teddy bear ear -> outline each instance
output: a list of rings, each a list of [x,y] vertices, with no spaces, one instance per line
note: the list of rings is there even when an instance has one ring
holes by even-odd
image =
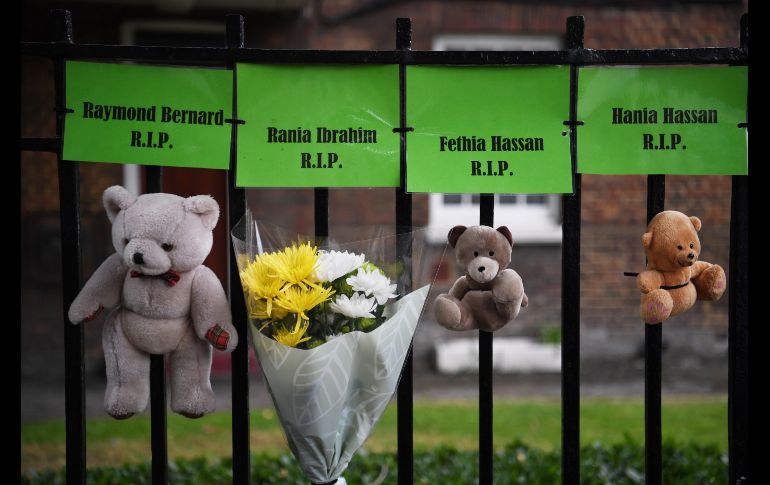
[[[450,245],[454,248],[456,245],[458,238],[466,231],[467,227],[461,225],[457,225],[450,230],[447,237]]]
[[[643,246],[646,250],[650,248],[652,243],[653,233],[651,232],[647,232],[643,234],[642,238]]]
[[[501,226],[497,228],[497,231],[501,233],[507,240],[512,247],[513,243],[512,234],[509,229],[505,226]]]
[[[213,230],[217,223],[219,216],[219,206],[215,199],[207,195],[200,195],[196,196],[192,196],[184,199],[183,206],[186,211],[199,215],[205,227],[209,230]]]
[[[689,218],[693,225],[697,233],[698,232],[699,232],[702,226],[702,224],[699,218],[694,216],[690,216]]]
[[[128,208],[134,203],[136,199],[128,190],[121,186],[116,185],[106,189],[103,194],[103,204],[107,213],[110,222],[113,222],[119,212]]]

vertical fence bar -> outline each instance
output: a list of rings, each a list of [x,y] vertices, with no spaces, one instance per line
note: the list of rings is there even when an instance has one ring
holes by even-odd
[[[646,485],[660,485],[662,481],[662,467],[661,450],[662,446],[661,401],[662,355],[662,324],[645,324],[645,481]],[[665,175],[648,175],[647,186],[647,223],[658,213],[664,210],[665,194]]]
[[[232,392],[231,396],[232,424],[233,483],[237,485],[247,485],[250,479],[250,441],[249,392],[248,371],[249,367],[248,326],[244,298],[239,275],[235,252],[228,240],[228,291],[233,322],[239,338],[238,345],[231,355],[231,370]],[[234,63],[227,66],[233,70],[233,90],[230,161],[230,168],[227,175],[227,206],[228,236],[246,210],[246,189],[236,187],[237,137],[237,76]],[[226,46],[232,49],[243,48],[245,44],[244,29],[244,18],[240,15],[226,15]]]
[[[412,347],[410,346],[399,383],[397,394],[397,430],[398,484],[403,485],[413,484],[413,360]],[[401,238],[401,233],[407,235],[412,229],[412,195],[406,192],[407,139],[406,134],[407,121],[406,98],[406,65],[402,61],[399,65],[400,157],[400,184],[395,193],[397,245],[397,261],[412,261],[405,252],[412,250]],[[396,50],[405,51],[411,50],[411,18],[398,18],[396,22]],[[404,267],[404,277],[399,279],[398,294],[404,294],[412,290],[412,267]]]
[[[145,166],[145,175],[146,193],[153,193],[162,192],[163,188],[162,187],[162,167],[158,166]]]
[[[165,364],[164,355],[151,355],[150,370],[151,433],[152,471],[152,484],[166,484],[168,480],[167,417],[167,406]],[[145,166],[145,177],[146,193],[162,192],[162,166]]]
[[[730,483],[738,485],[746,483],[748,479],[749,439],[749,390],[749,270],[749,181],[748,176],[732,176],[729,276],[728,385],[728,424],[729,446],[729,467]],[[740,47],[748,49],[748,15],[744,14],[741,19]],[[752,148],[749,144],[749,173],[752,173]],[[747,106],[751,106],[751,84],[749,80]]]
[[[570,98],[569,117],[570,152],[573,178],[573,195],[562,197],[562,293],[561,310],[562,314],[562,367],[561,371],[562,405],[562,484],[577,485],[580,479],[580,246],[581,224],[581,176],[577,171],[577,100],[578,66],[573,64],[570,67]],[[583,16],[575,16],[567,18],[567,49],[583,49],[585,24]]]
[[[86,472],[85,407],[84,360],[84,340],[83,325],[73,325],[69,322],[68,311],[80,288],[81,274],[80,224],[79,211],[79,167],[77,163],[63,160],[62,153],[66,105],[66,67],[64,58],[56,57],[54,61],[56,135],[60,142],[57,153],[59,193],[62,276],[63,313],[65,356],[65,408],[66,430],[66,475],[68,484],[85,484]],[[66,10],[51,10],[54,33],[54,42],[73,44],[73,34],[71,13]]]
[[[479,485],[488,485],[492,483],[493,477],[493,333],[480,330],[479,335]],[[494,194],[480,194],[480,225],[493,227],[494,221]]]
[[[329,233],[329,189],[326,187],[316,187],[314,190],[314,221],[315,227],[314,231],[316,238],[322,240],[328,237]]]

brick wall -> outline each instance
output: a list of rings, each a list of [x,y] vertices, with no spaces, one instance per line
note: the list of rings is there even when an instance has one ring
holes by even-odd
[[[747,9],[745,2],[727,5],[650,3],[646,6],[626,6],[614,1],[612,6],[515,4],[508,2],[401,2],[332,26],[320,21],[320,16],[335,16],[361,3],[350,0],[325,1],[313,15],[245,12],[248,47],[339,49],[391,49],[395,45],[395,17],[413,18],[413,49],[430,50],[435,35],[491,33],[563,36],[568,15],[586,16],[586,48],[625,48],[737,46],[739,17]],[[639,296],[632,278],[623,277],[621,272],[641,270],[645,260],[639,239],[645,228],[645,178],[636,176],[609,177],[583,176],[582,293],[583,325],[605,329],[638,329],[637,308]],[[50,344],[43,352],[54,360],[40,360],[41,350],[22,362],[22,367],[38,365],[49,371],[60,368],[60,358],[53,350],[62,348],[59,327],[58,189],[55,158],[48,154],[22,153],[21,162],[22,258],[26,265],[22,277],[28,298],[22,302],[22,348],[35,348],[43,335]],[[699,216],[703,221],[703,259],[727,266],[729,243],[729,210],[730,182],[728,177],[667,177],[667,207]],[[534,335],[541,324],[560,321],[560,246],[516,246],[513,265],[523,276],[533,306],[503,332]],[[121,181],[121,167],[107,164],[81,164],[81,203],[86,277],[110,250],[100,196],[105,187]],[[21,136],[42,137],[54,134],[52,69],[48,60],[23,58],[22,62],[21,105]],[[394,189],[357,189],[331,191],[332,232],[347,233],[362,221],[393,226]],[[249,204],[256,216],[303,234],[313,231],[313,190],[304,189],[248,191]],[[72,6],[76,41],[87,43],[117,43],[120,24],[124,19],[180,17],[142,8],[79,4]],[[677,321],[678,327],[709,328],[722,333],[727,322],[727,298],[717,303],[701,304]],[[23,5],[22,36],[23,40],[50,41],[46,7],[32,2]],[[414,224],[427,224],[427,197],[417,194],[414,198]],[[93,325],[86,333],[89,352],[99,362],[99,329]],[[225,11],[193,11],[184,18],[214,20],[223,19]],[[437,265],[440,248],[432,248],[429,266]],[[446,287],[455,276],[451,269],[439,286]],[[39,300],[50,301],[50,305],[34,305]],[[470,225],[477,221],[457,221]]]
[[[586,18],[585,46],[589,48],[636,48],[737,46],[740,16],[746,11],[746,4],[718,5],[672,5],[650,2],[649,6],[624,6],[511,4],[506,2],[437,2],[433,1],[394,5],[333,26],[319,26],[312,30],[307,44],[311,47],[326,49],[391,49],[394,45],[394,18],[411,17],[413,32],[413,50],[430,50],[435,36],[443,34],[515,34],[563,36],[567,16],[582,15]],[[643,269],[644,255],[640,240],[646,226],[646,176],[595,176],[585,175],[583,181],[581,300],[582,320],[585,325],[612,328],[638,326],[638,292],[633,278],[623,277],[623,272]],[[667,208],[699,216],[704,222],[702,259],[727,267],[729,246],[730,177],[676,177],[667,177]],[[516,246],[512,266],[522,274],[533,305],[532,310],[523,314],[507,332],[535,334],[531,326],[560,319],[560,248],[544,246]],[[727,296],[719,302],[698,305],[689,313],[677,319],[678,326],[725,327],[727,320]],[[349,11],[359,2],[334,0],[323,2],[322,15],[331,18]],[[347,197],[348,203],[340,203],[341,212],[334,215],[345,218],[345,207],[355,207],[356,194],[339,194],[337,201]],[[415,195],[415,201],[427,206],[424,195]],[[477,221],[456,221],[471,225]],[[419,213],[417,220],[427,215]]]
[[[747,9],[746,2],[723,5],[696,3],[689,5],[665,2],[649,2],[648,6],[635,5],[630,1],[626,7],[617,2],[609,2],[609,7],[594,4],[582,5],[578,2],[568,5],[544,5],[533,2],[521,3],[479,1],[471,2],[451,2],[426,1],[420,2],[398,3],[333,27],[319,26],[312,32],[308,45],[326,49],[339,48],[343,45],[353,49],[391,49],[394,45],[394,18],[399,17],[411,17],[413,27],[413,49],[430,51],[434,35],[457,33],[560,35],[564,33],[566,18],[572,15],[583,15],[586,19],[585,46],[591,48],[631,48],[692,47],[737,45],[739,18]],[[323,1],[322,14],[332,17],[347,11],[360,2],[344,0]]]

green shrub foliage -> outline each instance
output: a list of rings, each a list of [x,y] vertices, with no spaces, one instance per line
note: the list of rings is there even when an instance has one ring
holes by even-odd
[[[611,446],[593,445],[581,449],[581,483],[587,485],[644,484],[644,447],[629,441]],[[668,483],[702,485],[728,483],[727,455],[716,447],[693,444],[669,444],[663,447],[663,482]],[[494,482],[498,484],[547,484],[560,482],[560,452],[546,451],[517,442],[495,452],[494,467]],[[416,484],[453,484],[464,485],[478,482],[478,452],[462,451],[447,447],[442,447],[429,451],[415,452],[414,475]],[[169,462],[169,484],[228,484],[232,482],[232,461],[228,459],[211,461],[201,458],[190,460],[178,460]],[[397,461],[395,453],[369,453],[362,449],[352,461],[344,475],[349,484],[397,484]],[[251,465],[252,484],[308,484],[292,455],[252,455]],[[87,482],[94,485],[111,484],[150,484],[151,468],[149,462],[112,468],[89,468],[87,474]],[[64,470],[32,471],[22,477],[22,484],[66,484]]]

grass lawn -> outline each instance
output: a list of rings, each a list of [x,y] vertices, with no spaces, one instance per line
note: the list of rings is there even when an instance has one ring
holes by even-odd
[[[499,447],[518,439],[534,447],[549,451],[560,447],[561,412],[559,400],[506,401],[496,400],[494,406],[494,446]],[[478,430],[477,403],[470,401],[417,401],[414,410],[414,442],[416,450],[429,450],[440,445],[449,445],[459,449],[477,450]],[[713,444],[723,450],[727,448],[727,397],[690,397],[664,400],[663,409],[663,440],[681,443]],[[87,420],[87,461],[89,466],[105,466],[147,461],[150,456],[150,433],[149,414],[121,421],[108,418]],[[623,442],[626,436],[642,444],[644,433],[644,408],[642,399],[584,399],[581,406],[581,440],[584,445],[600,442],[606,445]],[[231,456],[231,416],[229,412],[219,412],[197,420],[192,420],[173,414],[168,415],[168,446],[170,458],[217,457]],[[22,470],[59,468],[65,465],[65,438],[64,425],[62,421],[23,423],[21,429]],[[282,453],[288,451],[275,413],[271,410],[255,410],[251,414],[251,451],[257,453]],[[371,451],[396,451],[396,405],[392,403],[364,446]]]

